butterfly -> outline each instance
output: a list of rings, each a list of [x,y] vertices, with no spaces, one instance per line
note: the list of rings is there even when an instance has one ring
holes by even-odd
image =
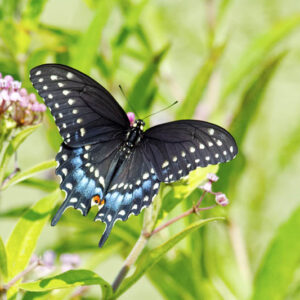
[[[93,79],[79,71],[67,66],[59,64],[45,64],[33,68],[30,72],[30,78],[35,89],[44,100],[52,115],[63,139],[59,152],[56,157],[57,164],[56,173],[61,179],[60,188],[66,192],[66,197],[53,219],[50,225],[55,226],[68,206],[80,210],[83,215],[87,215],[92,205],[99,205],[99,210],[94,220],[100,220],[107,225],[98,245],[103,246],[117,220],[126,221],[130,214],[138,215],[142,209],[149,206],[159,191],[160,183],[171,183],[185,177],[193,170],[199,167],[205,167],[210,164],[217,164],[231,160],[235,157],[238,151],[236,143],[231,134],[221,127],[207,122],[196,120],[182,120],[161,124],[144,131],[145,122],[138,118],[131,127],[128,117],[125,112],[109,92]]]

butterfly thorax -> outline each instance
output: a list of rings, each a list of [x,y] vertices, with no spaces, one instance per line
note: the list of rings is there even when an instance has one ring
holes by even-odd
[[[128,132],[126,139],[124,143],[123,150],[124,151],[128,154],[130,154],[135,146],[140,142],[143,135],[143,128],[145,124],[142,120],[139,119],[135,121],[133,125]]]

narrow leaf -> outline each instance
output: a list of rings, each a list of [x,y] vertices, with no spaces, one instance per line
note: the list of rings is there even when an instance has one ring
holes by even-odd
[[[43,162],[29,169],[19,173],[16,175],[10,180],[2,187],[2,190],[4,190],[8,187],[23,181],[37,174],[38,173],[48,169],[53,168],[56,166],[56,162],[53,160],[49,161]]]
[[[154,79],[157,74],[160,64],[163,58],[169,49],[169,45],[168,45],[154,56],[142,72],[138,77],[128,97],[128,101],[135,110],[139,112],[144,112],[150,109],[153,99],[154,98],[150,96],[153,95],[153,89]]]
[[[0,166],[0,183],[3,182],[3,177],[5,173],[6,169],[11,157],[16,151],[23,141],[36,129],[41,125],[34,125],[36,126],[31,126],[26,128],[21,131],[13,138],[12,139],[9,144],[5,150]]]
[[[6,250],[3,242],[1,236],[0,238],[0,279],[6,278],[7,276],[7,259]]]
[[[247,131],[260,106],[262,103],[263,97],[270,81],[283,58],[285,53],[282,53],[269,61],[264,65],[260,73],[255,78],[247,88],[244,93],[241,100],[240,105],[234,114],[234,116],[229,130],[236,140],[241,151]],[[228,189],[234,187],[235,185],[229,183],[235,182],[240,175],[245,165],[245,158],[242,152],[240,151],[236,159],[229,164],[222,165],[220,169],[219,175],[222,180],[216,183],[216,187],[226,193]]]
[[[300,148],[300,134],[299,136],[300,128],[300,122],[293,131],[281,142],[281,146],[278,155],[278,161],[280,165],[281,169],[289,165],[291,161],[298,152]]]
[[[285,51],[277,56],[268,61],[264,66],[262,70],[259,74],[253,81],[247,89],[243,95],[242,100],[238,108],[235,113],[230,127],[230,131],[233,135],[237,141],[239,145],[241,145],[247,132],[247,130],[252,120],[256,114],[261,104],[264,93],[267,87],[277,68],[282,60],[285,56]]]
[[[281,225],[269,246],[266,252],[256,275],[254,283],[254,290],[252,298],[256,300],[265,299],[284,299],[289,285],[293,280],[294,273],[299,266],[300,256],[300,241],[299,237],[300,219],[300,206],[289,218],[285,223]]]
[[[27,205],[23,206],[20,206],[15,208],[11,208],[5,211],[0,211],[0,217],[3,218],[17,218],[23,215],[29,208],[29,206]]]
[[[56,201],[60,197],[61,193],[58,189],[56,191],[40,200],[29,209],[19,220],[10,236],[6,245],[8,268],[8,281],[25,269],[29,262],[37,243],[39,237],[44,226],[48,220],[55,205]]]
[[[22,300],[47,300],[58,299],[52,296],[49,291],[44,291],[46,292],[27,292],[23,295]]]
[[[95,273],[89,270],[80,269],[78,270],[72,270],[62,273],[58,275],[32,282],[20,284],[20,288],[27,291],[46,291],[56,289],[69,288],[79,286],[100,285],[102,290],[102,298],[105,299],[112,294],[112,289],[109,283],[107,282]]]
[[[214,221],[223,220],[223,218],[217,217],[216,218],[212,218],[198,221],[187,227],[179,233],[160,246],[152,250],[141,256],[136,265],[137,265],[136,269],[133,275],[126,279],[124,281],[117,293],[113,295],[112,299],[116,298],[122,294],[143,276],[145,272],[159,261],[163,256],[166,253],[175,246],[175,245],[192,232],[204,225]]]
[[[47,2],[47,0],[29,0],[27,3],[26,8],[25,8],[23,17],[31,21],[37,21],[43,11],[44,7]]]
[[[31,179],[27,179],[19,183],[22,185],[35,188],[42,190],[46,192],[52,192],[56,189],[58,188],[58,184],[54,181],[53,180],[49,180],[37,178],[29,178]]]
[[[1,10],[3,10],[3,15],[5,18],[9,18],[13,19],[13,18],[18,12],[20,8],[21,2],[23,1],[19,0],[12,0],[10,1],[2,1],[1,4]]]
[[[266,56],[280,41],[291,33],[293,29],[300,25],[300,15],[298,14],[281,21],[276,24],[267,32],[261,35],[252,42],[250,46],[246,49],[244,53],[241,57],[236,64],[236,68],[229,76],[226,82],[227,82],[222,92],[222,101],[221,106],[222,108],[226,98],[233,90],[237,88],[242,81],[244,77],[252,71],[254,66],[259,66],[265,58]]]
[[[83,72],[88,73],[90,72],[92,66],[96,60],[97,53],[99,45],[101,39],[102,31],[110,15],[112,8],[113,1],[104,0],[99,2],[94,18],[88,28],[86,32],[83,34],[75,48],[72,56],[71,65],[79,69]]]
[[[207,59],[199,69],[190,86],[187,92],[187,94],[184,100],[181,104],[177,112],[177,116],[176,117],[181,119],[186,118],[192,118],[195,111],[204,93],[207,86],[212,73],[214,70],[225,48],[223,45],[213,49]]]

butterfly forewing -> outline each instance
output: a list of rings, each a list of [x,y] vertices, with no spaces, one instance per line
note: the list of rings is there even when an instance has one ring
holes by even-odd
[[[224,129],[214,124],[206,122],[194,120],[182,120],[163,124],[151,128],[145,132],[144,138],[142,143],[144,151],[148,160],[152,162],[159,180],[165,182],[173,182],[189,174],[189,172],[198,167],[204,167],[210,164],[216,164],[228,161],[234,158],[237,153],[237,146],[232,136]]]
[[[115,138],[123,131],[129,129],[129,121],[124,111],[111,95],[99,84],[91,78],[76,70],[66,66],[55,64],[45,64],[32,69],[30,73],[30,78],[34,86],[49,108],[53,116],[65,143],[72,147],[82,146],[86,144],[93,144],[102,141],[106,141]]]

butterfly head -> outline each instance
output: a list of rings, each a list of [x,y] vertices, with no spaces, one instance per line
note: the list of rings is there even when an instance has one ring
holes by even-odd
[[[133,127],[136,128],[137,128],[141,130],[142,132],[145,124],[145,122],[143,120],[139,119],[138,119],[134,122]]]

